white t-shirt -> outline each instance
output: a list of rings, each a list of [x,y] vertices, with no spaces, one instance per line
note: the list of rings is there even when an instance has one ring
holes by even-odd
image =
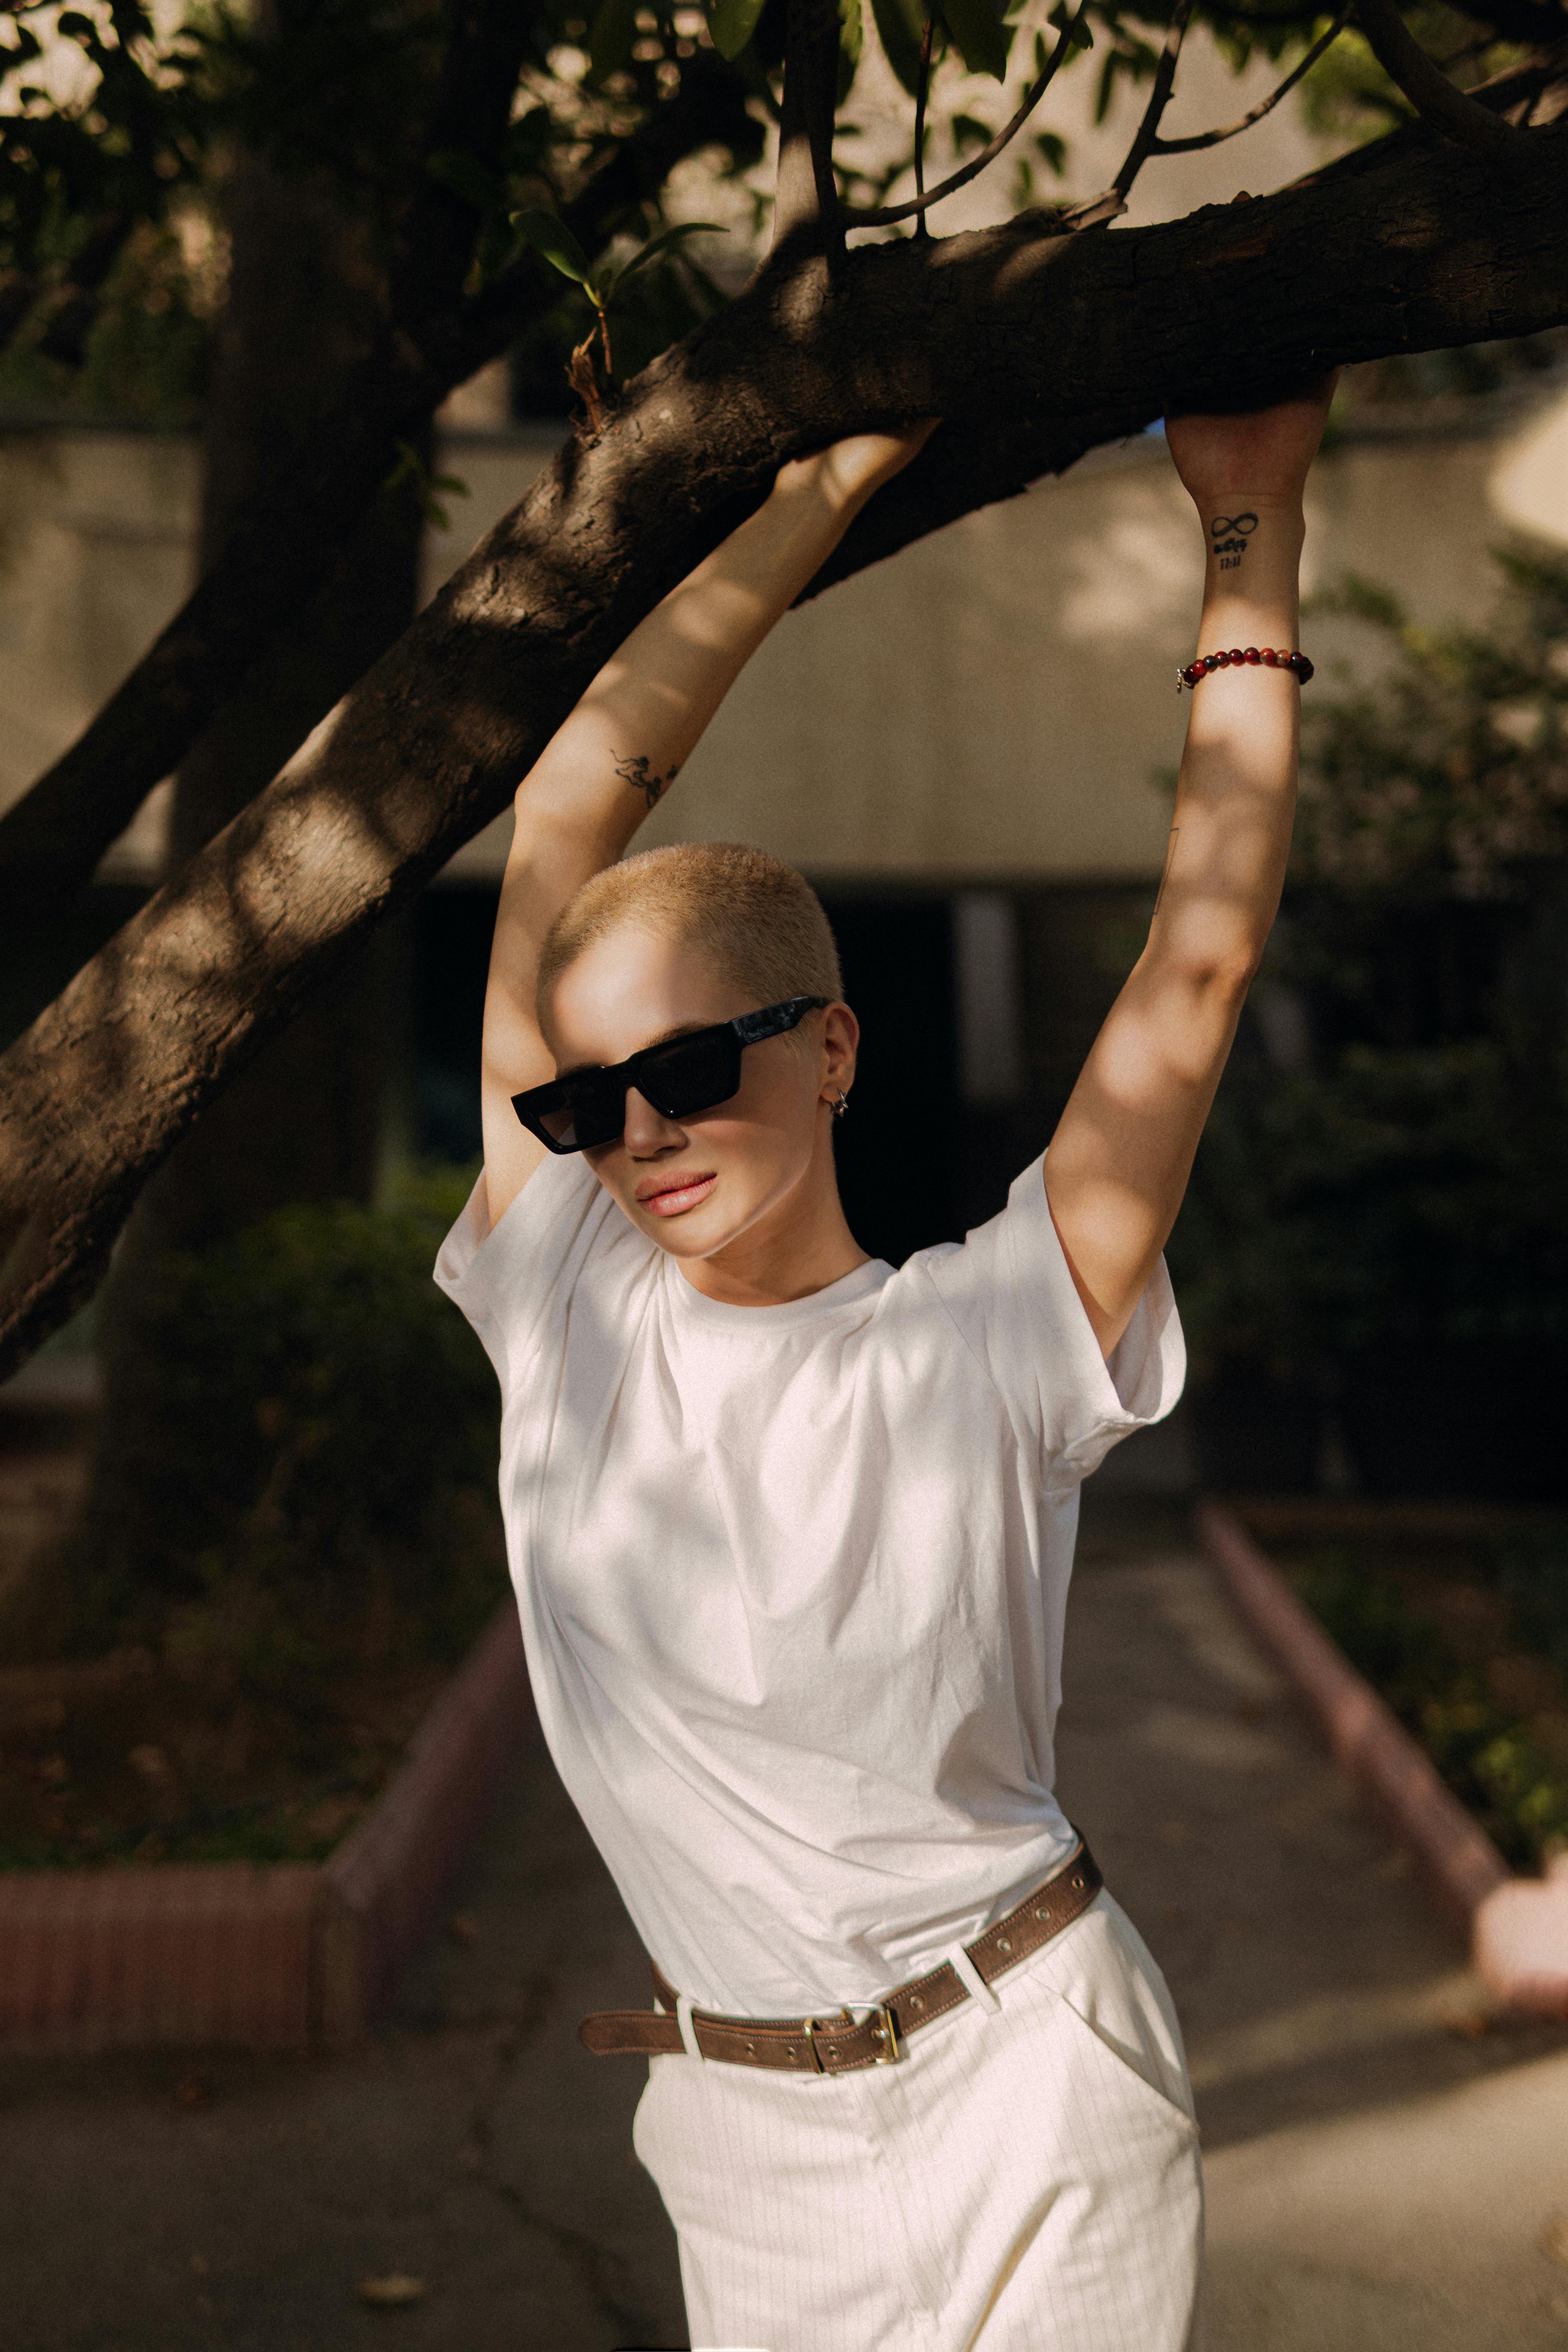
[[[1052,1794],[1062,1632],[1081,1482],[1121,1434],[1167,1413],[1182,1389],[1185,1349],[1162,1265],[1108,1369],[1077,1296],[1048,1209],[1038,1160],[1013,1185],[1006,1209],[964,1242],[921,1251],[900,1270],[873,1261],[799,1303],[751,1308],[712,1302],[634,1227],[579,1157],[546,1161],[490,1233],[481,1182],[442,1249],[436,1277],[479,1332],[503,1389],[501,1502],[530,1671],[548,1746],[652,1957],[700,2008],[763,2018],[868,2003],[1001,1916],[1069,1851],[1073,1836]]]

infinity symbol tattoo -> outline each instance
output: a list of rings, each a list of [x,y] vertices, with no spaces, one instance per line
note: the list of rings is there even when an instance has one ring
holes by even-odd
[[[1257,527],[1258,520],[1255,512],[1247,511],[1234,518],[1215,517],[1210,524],[1211,535],[1216,540],[1233,531],[1247,537]]]

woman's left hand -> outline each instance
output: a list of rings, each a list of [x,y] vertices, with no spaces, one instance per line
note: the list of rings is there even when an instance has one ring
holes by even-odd
[[[1253,500],[1286,507],[1299,503],[1308,472],[1321,442],[1338,378],[1337,371],[1286,400],[1258,411],[1227,415],[1194,413],[1166,416],[1166,440],[1181,479],[1199,508],[1241,494]]]

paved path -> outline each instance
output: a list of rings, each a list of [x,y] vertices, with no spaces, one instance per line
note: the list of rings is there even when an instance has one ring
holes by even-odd
[[[1568,2352],[1568,2263],[1547,2252],[1559,2219],[1568,2256],[1568,2033],[1489,2029],[1460,1950],[1304,1733],[1173,1517],[1106,1502],[1089,1517],[1072,1610],[1062,1759],[1063,1794],[1169,1973],[1186,2025],[1209,2156],[1213,2352]],[[393,2343],[403,2352],[597,2352],[685,2342],[672,2245],[657,2199],[628,2149],[640,2069],[583,2056],[573,2030],[583,2008],[644,1999],[643,1964],[612,1890],[542,1757],[521,1759],[453,1905],[460,1916],[412,1971],[388,2028],[353,2056],[318,2063],[118,2059],[0,2068],[0,2342],[7,2352],[341,2352]],[[427,2283],[420,2304],[384,2313],[357,2301],[358,2281],[396,2272]]]

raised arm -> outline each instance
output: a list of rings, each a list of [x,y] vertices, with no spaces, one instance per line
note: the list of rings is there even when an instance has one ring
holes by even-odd
[[[1194,688],[1164,872],[1146,946],[1100,1034],[1053,1138],[1046,1165],[1047,1197],[1080,1297],[1107,1356],[1123,1333],[1173,1227],[1246,994],[1278,910],[1294,811],[1299,745],[1299,685],[1291,673],[1258,664],[1212,671]],[[1304,396],[1252,415],[1172,417],[1166,427],[1172,457],[1196,508],[1208,557],[1197,652],[1297,647],[1303,486],[1327,416],[1331,383]]]
[[[510,1096],[553,1076],[554,1065],[535,1017],[535,982],[540,951],[552,922],[583,883],[622,855],[638,826],[673,782],[744,663],[816,571],[878,486],[906,464],[933,428],[927,423],[906,436],[861,436],[783,467],[770,498],[644,621],[603,669],[518,789],[515,836],[503,879],[487,986],[482,1047],[482,1111],[486,1181],[491,1223],[499,1219],[545,1155],[511,1110]]]

